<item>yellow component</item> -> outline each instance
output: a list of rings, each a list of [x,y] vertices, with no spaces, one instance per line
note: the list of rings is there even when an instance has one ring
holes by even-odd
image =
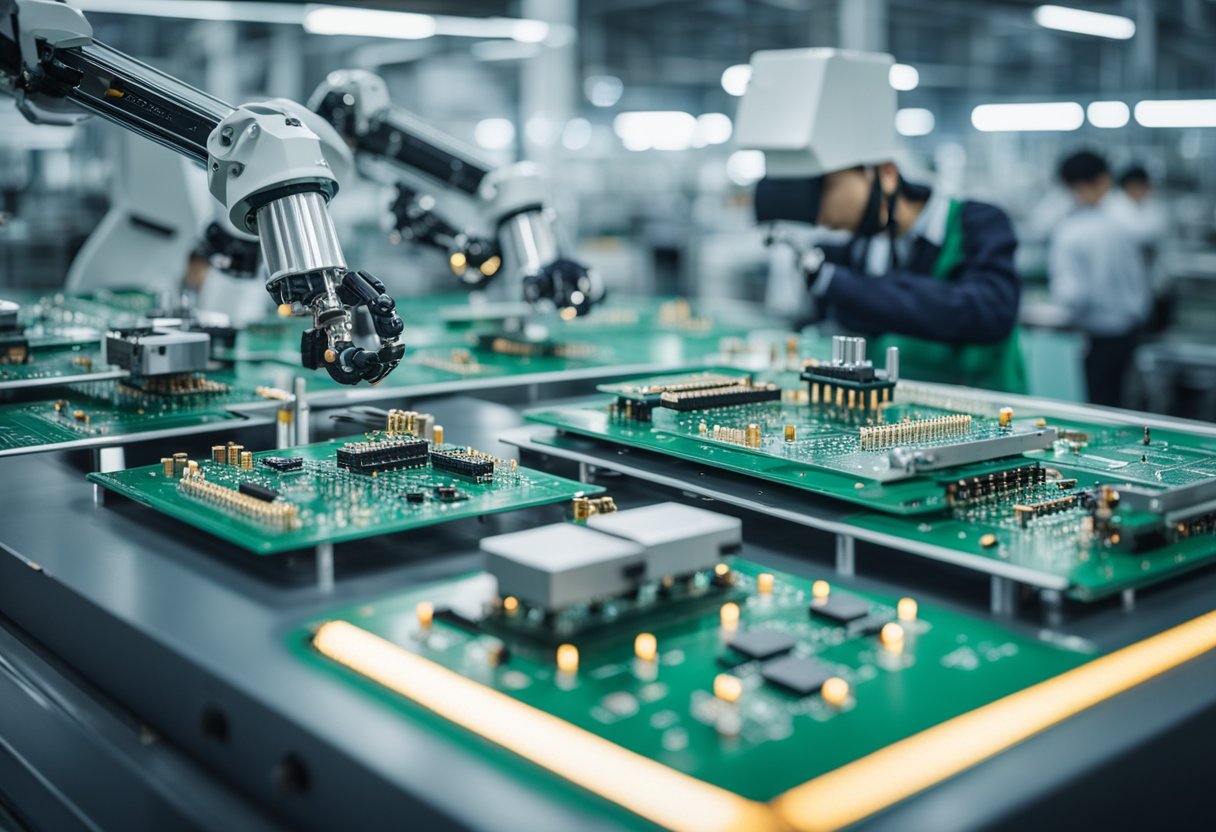
[[[277,314],[282,317],[289,317],[292,313],[292,306],[288,303],[282,303],[277,308]]]
[[[831,589],[830,584],[824,580],[815,580],[812,585],[812,598],[818,600],[822,600],[829,597]]]
[[[563,307],[559,312],[559,317],[564,321],[570,321],[576,318],[578,313],[576,307]]]
[[[102,97],[109,98],[122,98],[125,96],[125,92],[112,87],[105,89]]]
[[[820,692],[823,699],[826,703],[835,707],[842,707],[848,700],[850,693],[850,687],[847,681],[838,677],[832,677],[824,681]]]
[[[502,261],[500,257],[496,255],[488,258],[481,264],[480,269],[483,275],[489,277],[494,275],[500,269]]]
[[[556,661],[559,672],[566,673],[576,673],[579,663],[579,650],[573,645],[568,643],[559,645],[556,652]]]
[[[226,449],[227,458],[226,459],[226,463],[231,466],[239,466],[240,462],[240,454],[243,449],[242,445],[229,444]]]
[[[1008,427],[1011,425],[1014,413],[1012,407],[1002,407],[999,412],[999,425],[1002,427]]]
[[[768,594],[772,592],[774,581],[774,575],[770,573],[760,573],[757,577],[757,591],[762,594]]]
[[[444,440],[444,429],[442,425],[434,425],[432,429],[432,443],[437,446],[443,444]]]
[[[419,626],[423,629],[428,629],[432,626],[434,613],[434,608],[432,603],[424,601],[416,604],[416,614]]]
[[[1035,421],[1035,425],[1039,427],[1043,427],[1047,425],[1047,420],[1041,417]]]
[[[893,652],[898,652],[902,650],[904,642],[904,631],[901,625],[895,622],[889,622],[883,626],[880,632],[880,640],[884,647]]]
[[[713,692],[716,697],[726,702],[734,703],[739,699],[742,693],[742,683],[738,677],[727,673],[721,673],[715,676],[713,683]]]
[[[241,469],[251,471],[254,467],[253,453],[250,451],[242,451],[240,454],[240,465]]]
[[[223,464],[226,462],[227,454],[227,445],[213,445],[211,449],[212,453],[212,461],[218,463]]]
[[[784,437],[786,442],[794,442],[796,438],[796,426],[792,424],[786,424],[784,427]]]
[[[649,662],[654,661],[657,656],[657,639],[653,634],[644,632],[636,635],[634,647],[637,658]]]
[[[335,620],[321,625],[314,638],[314,647],[322,654],[396,692],[445,719],[468,730],[657,825],[680,832],[776,832],[783,827],[766,806],[713,786],[628,750],[554,716],[473,681],[349,623]]]
[[[755,423],[749,423],[746,429],[746,444],[750,447],[759,447],[761,443],[761,431],[759,425]]]
[[[740,609],[737,603],[731,602],[726,602],[720,609],[720,621],[723,629],[729,631],[734,631],[737,627],[740,615]]]
[[[730,567],[725,563],[719,563],[715,565],[714,570],[715,575],[720,578],[726,577],[730,572]]]
[[[282,424],[291,424],[293,420],[293,411],[288,407],[282,407],[277,413],[277,421]]]
[[[824,832],[850,826],[921,791],[931,787],[1083,711],[1216,648],[1216,610],[1018,692],[937,725],[785,792],[770,803],[783,821],[800,832]]]
[[[162,457],[161,461],[164,476],[169,477],[174,477],[174,459],[171,457]]]
[[[980,541],[981,546],[985,548],[989,548],[997,544],[998,540],[997,535],[990,533],[988,533],[981,536]]]
[[[916,620],[918,615],[918,604],[916,600],[910,597],[906,597],[900,599],[897,605],[897,614],[900,621],[910,622]]]
[[[453,273],[457,275],[462,275],[465,271],[467,267],[467,258],[465,254],[461,252],[453,252],[449,258],[449,264]]]
[[[504,611],[509,614],[513,614],[518,610],[519,602],[517,598],[513,596],[508,596],[503,599],[502,604]]]
[[[194,460],[189,460],[187,464],[187,471],[193,474],[197,472],[199,468],[198,462]]]

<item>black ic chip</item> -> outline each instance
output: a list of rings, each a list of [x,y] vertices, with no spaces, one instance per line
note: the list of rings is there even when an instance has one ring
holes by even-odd
[[[303,467],[303,457],[264,457],[260,460],[263,465],[277,471],[282,472],[298,470]]]
[[[735,636],[728,644],[731,649],[745,656],[749,659],[764,660],[789,652],[795,646],[796,642],[794,638],[774,630],[761,629],[742,632]]]
[[[403,497],[410,503],[423,503],[425,500],[425,492],[407,492],[401,495]]]
[[[278,492],[270,488],[252,482],[244,481],[239,483],[238,488],[239,492],[263,501],[272,502],[279,496]]]
[[[817,599],[810,604],[810,614],[820,616],[842,624],[846,624],[869,614],[870,608],[870,602],[860,597],[845,593],[833,592],[825,599]]]
[[[826,680],[836,675],[831,668],[818,659],[789,655],[766,662],[760,668],[762,677],[767,681],[801,696],[807,696],[820,690]]]

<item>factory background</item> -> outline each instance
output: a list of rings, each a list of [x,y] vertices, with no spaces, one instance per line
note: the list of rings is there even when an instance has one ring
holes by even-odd
[[[733,121],[756,49],[835,47],[892,53],[905,172],[952,193],[991,201],[1011,213],[1019,238],[1017,264],[1025,286],[1020,311],[1032,393],[1084,401],[1079,340],[1060,327],[1046,301],[1048,237],[1066,199],[1055,174],[1061,157],[1080,149],[1100,149],[1116,174],[1134,164],[1146,169],[1165,220],[1150,266],[1158,303],[1126,404],[1207,419],[1216,415],[1210,345],[1215,298],[1216,170],[1204,162],[1216,149],[1212,96],[1216,67],[1211,60],[1216,10],[1203,0],[1128,0],[1088,5],[1116,18],[1113,29],[1062,31],[1031,2],[919,2],[912,0],[716,0],[712,2],[566,1],[361,4],[417,14],[390,19],[334,17],[301,4],[264,2],[230,4],[85,0],[98,39],[232,102],[279,96],[303,101],[332,68],[364,68],[384,76],[395,103],[499,161],[535,160],[552,170],[552,199],[579,253],[617,294],[721,298],[763,304],[778,317],[795,306],[788,259],[765,248],[751,210],[751,191],[764,170],[762,153],[734,148]],[[0,287],[51,288],[61,285],[72,258],[114,197],[125,140],[118,128],[94,121],[75,128],[38,128],[10,108],[0,112],[0,176],[6,222],[0,229]],[[382,276],[394,294],[405,298],[451,287],[442,254],[394,244],[386,229],[389,190],[357,180],[335,204],[337,221],[362,267]],[[981,107],[1019,103],[1051,104],[1011,124],[985,123]],[[1184,102],[1160,113],[1151,109],[1158,100]],[[135,159],[154,153],[136,141]]]

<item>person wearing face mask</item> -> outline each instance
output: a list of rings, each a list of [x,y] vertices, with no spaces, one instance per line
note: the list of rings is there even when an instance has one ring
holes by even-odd
[[[877,356],[890,345],[900,347],[901,375],[914,380],[945,382],[1012,392],[1025,392],[1025,374],[1016,328],[1021,283],[1013,264],[1017,241],[1009,217],[996,206],[954,198],[903,178],[896,162],[895,95],[888,78],[893,59],[888,55],[825,49],[759,51],[752,58],[752,76],[737,116],[737,145],[765,152],[767,175],[756,187],[755,205],[758,222],[795,221],[850,233],[846,244],[816,246],[800,254],[800,264],[818,314],[842,329],[867,336]]]

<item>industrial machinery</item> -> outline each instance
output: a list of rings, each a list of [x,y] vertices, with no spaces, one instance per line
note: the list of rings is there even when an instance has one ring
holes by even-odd
[[[504,272],[511,284],[519,283],[523,299],[534,305],[555,308],[567,319],[587,313],[603,291],[590,269],[571,258],[561,236],[554,210],[546,204],[547,179],[541,167],[526,162],[499,168],[413,115],[393,105],[384,80],[365,70],[333,71],[313,95],[308,105],[334,126],[355,151],[356,159],[381,160],[427,184],[418,187],[399,181],[392,209],[396,230],[403,238],[443,249],[454,273],[470,285],[479,285]],[[473,200],[488,230],[464,230],[445,219],[437,209],[436,198],[421,189],[435,186]]]
[[[17,99],[18,109],[36,123],[70,123],[79,119],[82,111],[99,115],[206,166],[211,193],[225,208],[234,227],[259,237],[268,273],[267,290],[278,303],[311,309],[315,326],[302,338],[302,364],[312,370],[323,366],[334,379],[345,384],[381,380],[399,363],[404,349],[396,342],[403,326],[382,284],[368,273],[349,270],[326,205],[340,187],[336,161],[344,157],[346,147],[308,110],[287,100],[273,100],[235,108],[94,40],[90,24],[78,10],[50,0],[7,0],[2,6],[5,30],[0,36],[3,88]],[[381,345],[373,352],[352,342],[352,307],[367,306]]]

